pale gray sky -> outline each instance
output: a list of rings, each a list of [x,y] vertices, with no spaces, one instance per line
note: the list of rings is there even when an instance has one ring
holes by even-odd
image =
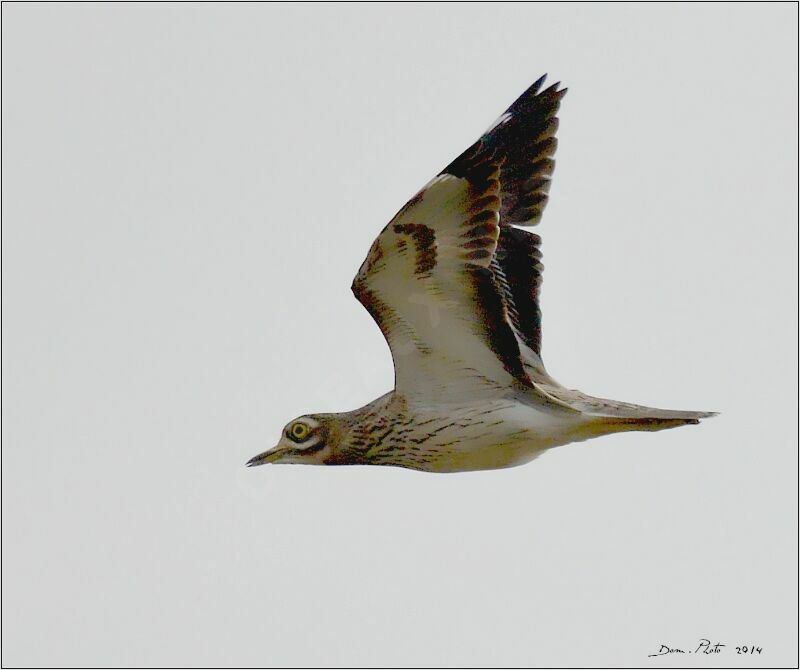
[[[3,5],[3,604],[2,659],[4,666],[283,665],[788,666],[797,659],[797,6],[792,4],[523,5],[13,4]],[[543,71],[566,85],[551,203],[537,231],[544,237],[544,358],[556,379],[590,393],[657,406],[723,412],[699,426],[652,434],[625,434],[556,449],[529,465],[505,471],[436,476],[389,468],[243,467],[247,458],[274,444],[285,421],[305,412],[353,409],[390,388],[391,358],[376,326],[350,293],[349,284],[374,237],[405,200],[461,151]],[[663,644],[693,650],[703,636],[728,645],[720,655],[647,658]],[[758,657],[736,655],[741,644],[762,646]]]

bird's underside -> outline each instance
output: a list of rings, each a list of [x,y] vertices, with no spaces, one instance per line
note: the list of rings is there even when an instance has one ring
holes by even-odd
[[[537,225],[546,206],[556,147],[557,111],[564,92],[557,84],[540,91],[544,76],[530,87],[483,136],[430,181],[389,222],[372,245],[352,284],[353,293],[375,319],[390,347],[395,369],[395,391],[356,411],[337,415],[312,415],[314,421],[335,423],[336,447],[319,448],[316,460],[288,448],[279,462],[362,463],[398,465],[432,471],[468,470],[506,467],[530,460],[549,447],[625,430],[658,430],[697,422],[712,413],[664,410],[597,398],[561,386],[546,372],[541,356],[541,316],[539,294],[543,271],[539,236],[521,228]],[[256,458],[277,461],[273,450]]]

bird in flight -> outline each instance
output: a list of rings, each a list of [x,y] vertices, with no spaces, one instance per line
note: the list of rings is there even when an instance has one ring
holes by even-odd
[[[543,90],[544,76],[524,92],[477,141],[442,170],[402,207],[373,243],[351,286],[354,294],[377,323],[390,348],[395,370],[395,389],[364,406],[349,412],[306,414],[286,424],[277,446],[250,459],[248,466],[276,463],[331,465],[391,465],[438,473],[502,468],[524,464],[552,447],[622,431],[655,431],[699,422],[714,413],[658,409],[594,397],[562,386],[547,373],[541,357],[541,315],[539,297],[543,269],[539,235],[520,228],[538,224],[546,204],[556,149],[557,111],[566,90],[555,84]]]

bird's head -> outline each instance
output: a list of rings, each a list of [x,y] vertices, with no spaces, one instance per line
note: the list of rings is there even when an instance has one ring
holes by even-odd
[[[276,446],[254,457],[247,462],[248,467],[272,463],[316,464],[321,465],[332,463],[335,459],[335,449],[340,440],[341,431],[335,414],[302,415],[288,423],[283,429],[280,440]]]

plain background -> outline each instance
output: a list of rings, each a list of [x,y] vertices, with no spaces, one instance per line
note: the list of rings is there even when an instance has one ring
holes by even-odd
[[[282,665],[789,666],[797,663],[797,127],[797,6],[787,5],[427,5],[3,4],[3,147],[3,665]],[[521,91],[545,70],[571,89],[562,106],[556,176],[544,222],[544,357],[556,379],[593,394],[664,407],[722,411],[703,425],[654,434],[625,434],[561,448],[522,468],[438,476],[389,468],[243,467],[249,457],[273,445],[286,421],[304,412],[352,409],[391,387],[391,358],[377,328],[349,291],[350,282],[378,230],[420,186],[475,139]],[[719,656],[647,658],[663,644],[692,651],[702,636],[727,645]],[[735,654],[741,644],[764,648],[754,659]]]

